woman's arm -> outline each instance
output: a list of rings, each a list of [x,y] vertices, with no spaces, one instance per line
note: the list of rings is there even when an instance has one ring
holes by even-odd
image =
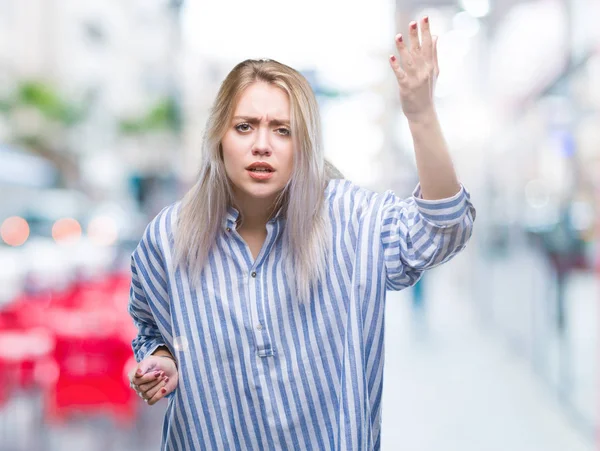
[[[161,349],[166,348],[165,340],[160,332],[153,314],[147,300],[145,291],[140,281],[138,270],[134,257],[132,256],[131,270],[132,274],[128,311],[133,320],[138,332],[136,336],[132,342],[132,346],[136,360],[139,364],[146,356],[153,355]]]
[[[166,348],[173,341],[170,332],[170,313],[166,283],[167,277],[156,225],[160,218],[159,214],[146,228],[140,242],[131,255],[131,270],[132,278],[128,310],[138,330],[138,334],[131,344],[137,361],[139,362],[148,356],[153,355],[160,349]]]
[[[416,119],[409,120],[409,125],[414,143],[417,169],[421,188],[421,198],[428,200],[446,199],[453,196],[459,192],[460,185],[454,169],[452,160],[442,133],[440,124],[434,110]]]
[[[460,186],[441,128],[434,105],[434,89],[439,71],[437,56],[437,38],[433,38],[430,32],[429,19],[426,17],[421,20],[421,41],[419,41],[417,22],[411,22],[409,26],[410,43],[408,47],[401,34],[396,36],[396,44],[400,57],[399,61],[394,55],[390,56],[390,63],[398,80],[402,109],[407,118],[414,143],[417,168],[420,182],[422,198],[428,200],[445,199],[453,196],[459,192]]]
[[[423,272],[448,261],[464,249],[472,234],[476,213],[467,190],[461,186],[455,195],[444,199],[428,200],[422,199],[420,185],[409,199],[401,199],[388,190],[384,196],[381,224],[381,236],[387,280],[386,287],[391,290],[399,290],[414,284]]]

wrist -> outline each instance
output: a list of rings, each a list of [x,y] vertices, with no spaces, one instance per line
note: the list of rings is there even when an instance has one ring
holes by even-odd
[[[172,355],[160,354],[155,354],[156,356],[169,359],[173,361],[176,369],[178,369],[178,365],[176,360]]]
[[[166,347],[162,346],[158,348],[157,349],[152,355],[171,359],[174,363],[176,368],[178,368],[178,364],[176,359],[175,358]]]
[[[436,110],[433,107],[420,113],[407,116],[409,127],[429,126],[436,123],[438,119]]]

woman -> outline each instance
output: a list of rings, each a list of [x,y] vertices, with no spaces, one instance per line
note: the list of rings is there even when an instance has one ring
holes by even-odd
[[[410,23],[410,46],[404,44],[401,34],[395,38],[400,58],[390,56],[390,64],[398,80],[402,105],[413,135],[420,183],[411,198],[402,200],[390,192],[376,194],[344,180],[324,160],[317,103],[308,83],[297,71],[271,60],[248,60],[236,66],[221,85],[205,134],[203,161],[198,182],[181,201],[164,209],[150,224],[132,256],[133,277],[129,310],[140,332],[132,344],[138,366],[131,374],[131,384],[150,405],[168,395],[161,450],[285,450],[379,450],[384,343],[384,310],[386,289],[399,290],[414,284],[425,270],[447,261],[466,246],[475,216],[468,194],[457,178],[434,111],[433,88],[438,73],[435,41],[431,35],[427,18],[421,19],[422,43],[418,37],[417,23]]]

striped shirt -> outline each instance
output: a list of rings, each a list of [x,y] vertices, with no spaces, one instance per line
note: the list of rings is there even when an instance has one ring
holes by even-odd
[[[445,262],[464,248],[471,234],[476,212],[464,187],[452,198],[434,201],[421,199],[419,185],[410,198],[401,199],[392,192],[374,193],[345,180],[331,180],[326,189],[326,205],[331,228],[329,263],[324,280],[320,280],[310,302],[302,305],[293,298],[282,263],[284,217],[278,215],[267,223],[267,238],[256,260],[235,228],[238,212],[230,207],[215,246],[201,274],[193,278],[172,264],[173,236],[179,203],[168,206],[151,221],[132,257],[132,278],[129,311],[139,331],[131,346],[138,362],[165,344],[179,363],[179,386],[169,395],[163,428],[161,451],[190,450],[379,450],[381,441],[381,409],[384,357],[384,318],[386,290],[400,290],[416,283],[423,271]]]

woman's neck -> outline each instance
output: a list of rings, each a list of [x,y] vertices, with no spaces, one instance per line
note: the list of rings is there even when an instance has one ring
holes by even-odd
[[[252,231],[261,231],[265,229],[267,223],[271,217],[275,208],[273,199],[264,199],[248,198],[244,199],[236,198],[235,205],[239,211],[242,219],[242,226],[245,230]]]

